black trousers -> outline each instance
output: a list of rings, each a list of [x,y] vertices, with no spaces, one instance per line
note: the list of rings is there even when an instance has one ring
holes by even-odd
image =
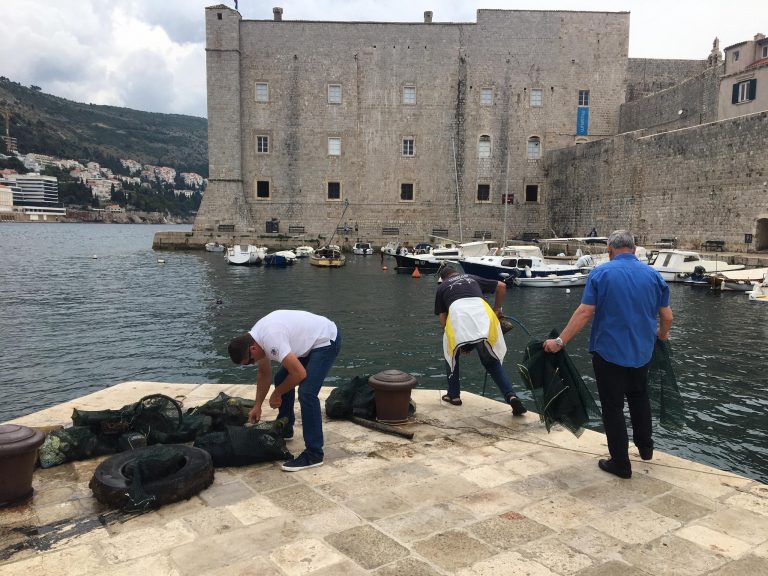
[[[602,411],[602,415],[610,456],[619,467],[630,467],[628,452],[628,437],[624,413],[624,399],[626,395],[633,431],[633,442],[639,448],[653,448],[651,413],[647,385],[649,365],[638,368],[624,367],[607,361],[598,354],[593,352],[592,360]]]

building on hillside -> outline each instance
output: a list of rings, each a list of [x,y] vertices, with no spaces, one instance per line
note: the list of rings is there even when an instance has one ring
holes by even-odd
[[[725,48],[724,71],[720,85],[718,116],[721,120],[768,110],[768,39],[762,34],[756,34],[752,40],[739,43]]]
[[[130,159],[120,159],[122,166],[128,170],[132,174],[139,173],[142,169],[142,165],[138,162],[134,160]]]
[[[58,180],[54,177],[31,173],[22,175],[18,174],[6,175],[0,183],[11,188],[13,197],[13,210],[26,215],[31,220],[44,220],[57,219],[66,215],[66,210],[59,201],[58,194]]]
[[[9,186],[4,184],[0,184],[0,213],[11,213],[13,210],[13,191]]]
[[[437,23],[427,11],[423,22],[405,23],[286,21],[276,7],[274,20],[244,21],[238,12],[220,4],[206,9],[206,42],[209,138],[209,186],[193,228],[202,234],[264,233],[266,223],[279,219],[287,229],[311,235],[329,234],[341,216],[345,199],[351,203],[345,217],[359,224],[359,233],[373,240],[395,235],[417,241],[435,234],[460,239],[522,235],[527,230],[548,230],[545,200],[548,193],[542,159],[546,151],[616,135],[619,107],[625,99],[629,13],[548,11],[478,10],[475,23]]]

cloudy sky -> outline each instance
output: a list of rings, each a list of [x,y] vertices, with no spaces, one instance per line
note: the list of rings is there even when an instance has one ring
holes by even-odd
[[[204,6],[223,3],[234,8],[234,0],[2,0],[3,29],[0,35],[0,74],[23,84],[40,86],[43,91],[76,101],[121,106],[148,111],[206,116]],[[283,6],[283,20],[396,21],[422,22],[425,9],[434,11],[434,22],[474,22],[477,8],[613,11],[631,11],[629,57],[705,59],[717,35],[723,47],[752,38],[758,31],[768,35],[768,0],[337,0],[239,0],[239,9],[244,19],[272,19],[272,6]]]

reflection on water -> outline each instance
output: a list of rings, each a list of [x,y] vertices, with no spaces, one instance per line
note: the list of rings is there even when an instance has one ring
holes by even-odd
[[[342,269],[316,269],[305,260],[288,269],[229,267],[220,253],[156,253],[151,250],[152,235],[164,227],[113,225],[4,224],[0,226],[2,300],[0,304],[0,379],[5,396],[0,412],[0,422],[130,379],[175,382],[254,383],[255,370],[232,365],[225,350],[230,338],[248,329],[262,315],[277,308],[299,308],[325,315],[336,321],[345,334],[343,349],[329,378],[333,382],[394,367],[414,374],[422,387],[440,389],[445,381],[439,324],[433,313],[434,277],[413,278],[382,270],[380,256],[350,256]],[[676,374],[686,400],[687,426],[681,432],[656,428],[657,448],[766,481],[768,477],[768,449],[764,441],[768,427],[768,382],[762,365],[768,339],[768,306],[748,302],[744,294],[721,294],[674,284],[671,289],[675,323],[671,334]],[[504,311],[521,321],[535,337],[543,337],[553,328],[561,329],[579,302],[582,289],[509,289]],[[523,398],[529,399],[514,369],[528,338],[517,326],[507,337],[508,352],[505,365]],[[568,346],[569,352],[594,392],[586,329]],[[462,388],[481,393],[485,374],[475,354],[462,361]],[[498,390],[489,378],[484,393],[498,399]]]

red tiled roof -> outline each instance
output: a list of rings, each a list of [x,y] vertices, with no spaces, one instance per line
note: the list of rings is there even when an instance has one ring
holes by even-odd
[[[768,64],[768,58],[765,58],[758,60],[746,67],[745,70],[749,70],[758,68]]]

